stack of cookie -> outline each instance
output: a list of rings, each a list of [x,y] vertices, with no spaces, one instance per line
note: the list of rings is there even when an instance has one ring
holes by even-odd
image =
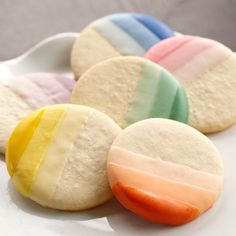
[[[111,15],[95,21],[85,28],[75,42],[71,54],[71,67],[74,73],[76,82],[53,75],[53,84],[50,80],[51,76],[47,75],[48,79],[43,81],[33,74],[17,80],[26,81],[19,87],[13,84],[3,84],[0,88],[13,104],[2,109],[4,120],[0,134],[4,141],[0,145],[3,153],[7,144],[6,160],[9,173],[18,191],[23,195],[30,198],[43,206],[56,209],[73,211],[82,210],[97,206],[107,201],[114,195],[123,206],[149,221],[171,225],[179,225],[189,222],[210,208],[218,198],[223,184],[223,163],[218,151],[203,133],[211,133],[220,131],[234,124],[236,120],[236,56],[230,49],[216,41],[195,36],[178,35],[163,23],[150,16],[132,13]],[[40,88],[41,95],[34,87]],[[71,105],[67,96],[71,96]],[[28,113],[38,107],[42,108]],[[55,105],[55,103],[69,103]]]

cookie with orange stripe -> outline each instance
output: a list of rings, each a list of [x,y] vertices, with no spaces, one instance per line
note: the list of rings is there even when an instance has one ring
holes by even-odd
[[[217,199],[222,188],[223,180],[223,164],[219,153],[215,147],[207,137],[191,127],[179,122],[165,119],[156,118],[141,121],[134,124],[123,130],[117,137],[113,143],[109,152],[107,168],[108,172],[109,182],[113,192],[119,202],[126,208],[132,211],[138,215],[152,222],[171,225],[178,225],[186,223],[194,219],[211,207]]]
[[[104,114],[87,106],[69,105],[57,105],[45,107],[38,110],[25,117],[18,125],[12,134],[8,143],[6,158],[8,171],[18,191],[24,196],[30,198],[43,206],[63,210],[68,210],[75,211],[94,207],[105,202],[111,198],[112,194],[107,179],[106,164],[108,152],[111,144],[120,131],[120,127],[110,118]]]

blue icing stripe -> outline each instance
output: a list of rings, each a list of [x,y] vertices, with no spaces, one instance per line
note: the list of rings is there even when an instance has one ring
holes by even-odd
[[[153,32],[146,28],[143,24],[136,20],[129,14],[118,14],[116,15],[112,15],[108,17],[109,20],[116,25],[121,29],[131,36],[134,40],[138,42],[140,46],[142,46],[146,51],[149,49],[158,42],[161,40],[153,33]]]
[[[174,32],[165,24],[161,21],[156,20],[155,18],[150,16],[139,14],[132,14],[133,17],[142,24],[146,27],[162,40],[170,37],[174,36]]]

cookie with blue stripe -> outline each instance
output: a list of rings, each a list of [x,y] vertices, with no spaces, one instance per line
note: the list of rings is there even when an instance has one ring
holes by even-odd
[[[155,44],[164,39],[174,36],[174,32],[164,23],[150,16],[140,14],[124,13],[109,15],[93,22],[83,30],[73,46],[71,57],[71,66],[77,80],[87,69],[99,62],[117,56],[142,56]]]

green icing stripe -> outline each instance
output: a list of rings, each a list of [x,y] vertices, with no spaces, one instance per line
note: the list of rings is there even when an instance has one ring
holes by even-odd
[[[129,125],[140,120],[150,118],[149,113],[152,108],[152,105],[154,101],[156,92],[156,88],[158,88],[159,81],[160,79],[159,75],[158,68],[149,67],[148,64],[150,63],[145,63],[142,70],[141,77],[138,83],[135,94],[134,93],[134,98],[130,106],[126,120],[125,124],[122,126],[125,127]]]
[[[149,117],[152,118],[156,117],[163,118],[169,118],[171,114],[172,105],[174,102],[175,96],[178,88],[178,84],[177,83],[170,74],[163,70],[162,69],[159,75],[160,79],[159,86],[155,88],[156,90],[154,101],[152,104],[152,107],[149,113]],[[153,67],[155,66],[150,65],[149,67]],[[152,68],[148,68],[146,69],[150,69]]]
[[[170,116],[170,120],[171,119],[183,122],[184,123],[188,123],[189,110],[188,101],[186,94],[183,88],[181,87],[179,87],[176,94],[174,102],[172,107],[172,111]]]
[[[130,108],[127,115],[126,122],[123,126],[123,128],[133,123],[144,119],[157,117],[162,118],[168,118],[187,123],[188,117],[188,103],[187,98],[185,92],[174,77],[169,73],[161,68],[156,66],[149,62],[145,62],[143,68],[141,78],[138,84],[136,91],[134,95],[134,99],[130,105]]]

